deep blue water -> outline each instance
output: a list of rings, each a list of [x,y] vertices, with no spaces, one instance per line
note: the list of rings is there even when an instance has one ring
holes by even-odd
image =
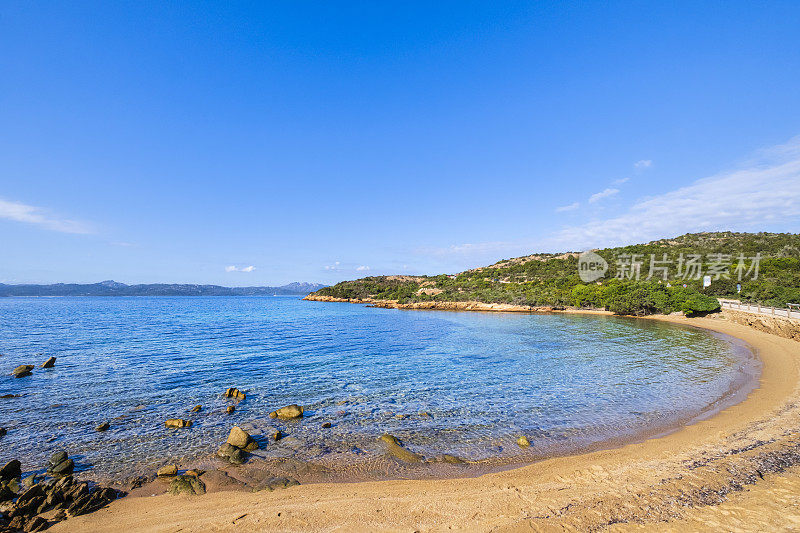
[[[51,451],[62,448],[79,455],[82,466],[101,476],[121,476],[141,465],[148,468],[168,457],[196,458],[214,451],[234,423],[265,434],[275,425],[266,413],[291,402],[305,406],[308,417],[299,424],[284,424],[288,444],[266,447],[265,456],[288,454],[322,462],[380,453],[374,438],[387,431],[403,439],[410,448],[429,456],[447,452],[471,459],[561,453],[676,425],[724,398],[752,361],[734,340],[699,330],[650,321],[600,316],[469,313],[375,309],[358,305],[311,302],[285,297],[118,297],[110,298],[0,298],[0,394],[20,394],[20,398],[0,399],[0,425],[10,430],[2,440],[3,455],[22,459],[28,468],[42,463]],[[36,369],[31,377],[14,379],[8,373],[19,364],[41,364],[50,355],[58,358],[51,370]],[[227,402],[220,394],[234,385],[248,394],[233,416],[224,413]],[[165,430],[163,420],[172,417],[191,418],[196,423],[190,430]],[[521,433],[529,436],[534,445],[524,452],[514,442]],[[110,431],[99,434],[92,429],[103,420],[111,420]],[[332,429],[320,430],[322,421],[333,421]],[[201,413],[188,412],[197,403],[204,407]]]

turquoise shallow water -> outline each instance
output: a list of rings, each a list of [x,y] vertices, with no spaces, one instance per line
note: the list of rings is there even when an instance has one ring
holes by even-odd
[[[10,429],[2,441],[3,456],[19,457],[28,468],[41,464],[52,451],[62,448],[79,457],[79,466],[100,477],[122,476],[162,463],[165,456],[189,459],[213,453],[234,422],[264,435],[277,425],[266,414],[283,405],[296,402],[307,408],[307,418],[299,424],[283,424],[284,432],[293,437],[284,444],[265,446],[264,457],[292,457],[329,464],[381,453],[374,439],[383,432],[394,433],[412,449],[429,457],[446,452],[474,460],[527,460],[555,453],[565,453],[664,430],[738,398],[730,392],[755,372],[756,363],[747,349],[732,339],[699,330],[651,321],[601,316],[468,313],[374,309],[358,305],[308,302],[286,297],[139,297],[115,298],[0,298],[0,394],[20,394],[20,398],[0,399],[0,426]],[[49,355],[58,357],[54,370],[36,369],[31,377],[15,380],[8,373],[19,364],[41,364]],[[222,391],[235,386],[248,393],[234,415],[226,415]],[[190,430],[165,430],[162,422],[171,416],[194,419]],[[518,434],[528,435],[534,446],[522,451],[514,442]],[[103,420],[111,420],[110,431],[99,434],[92,429]],[[189,413],[196,403],[204,406],[201,413]],[[322,421],[332,421],[333,428],[321,429]]]

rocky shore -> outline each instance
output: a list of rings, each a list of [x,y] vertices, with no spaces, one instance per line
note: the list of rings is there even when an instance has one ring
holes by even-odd
[[[67,519],[96,511],[124,494],[110,487],[105,487],[85,481],[79,481],[73,477],[74,461],[68,457],[65,451],[54,453],[46,465],[44,475],[32,473],[23,478],[20,461],[14,459],[5,464],[0,471],[0,531],[6,532],[22,531],[26,532],[43,531],[55,524]]]
[[[372,307],[383,308],[415,310],[475,311],[492,312],[546,313],[559,312],[577,312],[599,314],[611,314],[610,312],[599,310],[578,310],[566,307],[542,306],[530,306],[496,303],[487,303],[476,301],[430,301],[406,303],[399,303],[393,300],[382,300],[367,298],[346,299],[314,294],[310,294],[303,299],[308,301],[329,302],[341,302],[359,304],[366,304]]]

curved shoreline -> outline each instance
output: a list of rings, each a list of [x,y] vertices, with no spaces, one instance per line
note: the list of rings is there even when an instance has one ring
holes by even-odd
[[[168,531],[182,527],[194,530],[237,530],[241,529],[368,530],[402,529],[439,530],[455,525],[468,529],[509,529],[566,526],[588,529],[629,522],[683,518],[692,507],[722,501],[730,493],[761,480],[772,470],[780,471],[800,462],[800,433],[787,429],[800,427],[797,356],[800,344],[715,318],[692,319],[658,317],[665,321],[701,327],[736,337],[756,348],[763,364],[759,385],[746,399],[708,418],[663,436],[611,449],[548,459],[526,466],[473,478],[428,480],[309,484],[271,493],[218,492],[191,499],[162,496],[123,499],[89,516],[73,518],[55,527],[53,531],[114,531],[122,522],[135,531]]]

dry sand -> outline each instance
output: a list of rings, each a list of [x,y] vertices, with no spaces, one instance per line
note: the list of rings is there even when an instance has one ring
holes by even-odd
[[[652,530],[669,531],[716,530],[769,531],[800,528],[800,466],[800,436],[799,343],[716,318],[685,319],[666,316],[665,320],[694,325],[738,337],[756,349],[764,365],[758,388],[743,401],[711,417],[665,436],[613,449],[545,460],[522,468],[466,479],[309,484],[266,493],[218,492],[194,497],[165,495],[122,499],[91,515],[72,518],[49,529],[54,532],[183,531],[521,531]]]

